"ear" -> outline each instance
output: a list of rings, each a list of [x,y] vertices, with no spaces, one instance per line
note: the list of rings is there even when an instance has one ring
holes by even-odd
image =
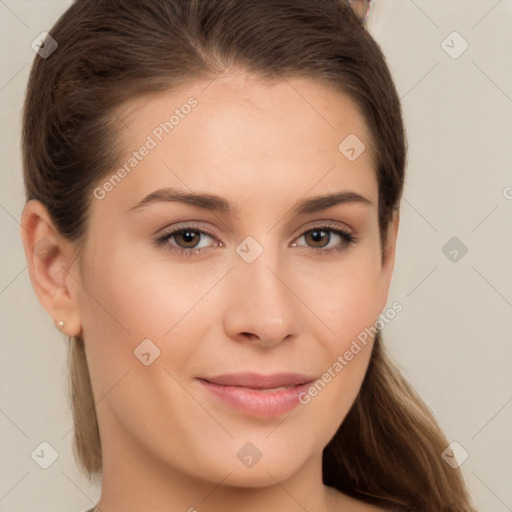
[[[61,331],[70,336],[78,336],[82,329],[81,321],[78,315],[74,298],[71,287],[77,281],[70,276],[76,251],[73,244],[60,235],[55,227],[45,206],[39,200],[29,200],[22,211],[20,232],[27,261],[30,279],[35,292],[42,306],[51,316],[56,324],[60,321],[64,322]]]
[[[399,228],[400,216],[400,211],[398,209],[393,211],[393,214],[388,226],[385,248],[383,247],[381,271],[381,282],[382,312],[387,304],[389,289],[394,268],[395,261],[396,247]]]

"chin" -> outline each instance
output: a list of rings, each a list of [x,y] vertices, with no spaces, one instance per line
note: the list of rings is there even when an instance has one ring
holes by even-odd
[[[282,482],[292,477],[298,471],[299,467],[292,467],[288,464],[284,465],[273,465],[261,466],[258,470],[256,467],[248,468],[243,467],[234,469],[224,483],[233,487],[248,488],[260,488],[274,486],[278,482]]]
[[[221,479],[230,473],[224,483],[231,486],[253,488],[272,486],[279,482],[286,481],[302,470],[310,459],[307,454],[299,454],[296,450],[290,451],[289,447],[283,446],[282,450],[267,447],[262,449],[260,459],[256,461],[255,460],[244,463],[244,455],[239,448],[233,453],[234,457],[227,458],[223,457],[222,468],[217,466],[215,473],[218,473]]]

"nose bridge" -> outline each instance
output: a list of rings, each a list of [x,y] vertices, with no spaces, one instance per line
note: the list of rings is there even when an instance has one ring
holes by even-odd
[[[252,237],[247,237],[236,248],[237,256],[231,278],[236,280],[234,298],[228,320],[228,325],[231,335],[238,336],[242,333],[254,335],[261,344],[271,345],[279,342],[288,336],[297,334],[299,329],[299,317],[298,304],[290,290],[285,269],[286,261],[282,256],[277,243],[271,244],[271,236],[266,236],[261,243]]]

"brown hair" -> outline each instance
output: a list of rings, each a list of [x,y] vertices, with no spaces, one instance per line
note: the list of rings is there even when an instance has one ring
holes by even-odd
[[[382,248],[393,211],[398,209],[403,188],[406,159],[406,141],[399,98],[381,50],[345,1],[330,0],[77,0],[61,17],[49,32],[60,46],[47,58],[36,57],[31,71],[24,108],[23,127],[23,153],[26,199],[39,199],[47,208],[59,232],[81,248],[85,245],[88,215],[95,185],[115,169],[120,157],[116,128],[116,109],[139,95],[168,90],[199,79],[213,79],[223,70],[240,69],[269,80],[297,77],[308,78],[347,94],[357,105],[369,129],[379,191],[379,223]],[[356,401],[323,453],[323,482],[366,502],[424,512],[473,512],[460,471],[446,465],[440,455],[448,443],[430,411],[386,355],[377,332],[368,370]],[[74,450],[78,465],[91,478],[102,471],[101,448],[83,338],[74,338],[69,351],[70,399],[75,425]]]

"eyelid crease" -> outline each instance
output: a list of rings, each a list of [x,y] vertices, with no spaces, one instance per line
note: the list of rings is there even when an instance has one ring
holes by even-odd
[[[334,221],[317,221],[312,223],[311,227],[305,229],[303,226],[299,235],[294,236],[294,240],[314,230],[320,230],[329,231],[336,234],[342,238],[343,242],[342,246],[328,249],[309,247],[314,251],[321,253],[329,253],[335,251],[341,251],[351,244],[355,244],[359,241],[359,237],[353,233],[351,229],[340,228],[338,224]],[[174,235],[188,230],[207,235],[216,240],[217,244],[213,247],[223,247],[224,243],[210,230],[202,226],[196,225],[192,222],[183,226],[175,226],[156,238],[155,243],[158,247],[163,247]],[[167,250],[192,256],[212,247],[202,248],[187,248],[171,246]],[[296,243],[292,246],[297,247]]]

